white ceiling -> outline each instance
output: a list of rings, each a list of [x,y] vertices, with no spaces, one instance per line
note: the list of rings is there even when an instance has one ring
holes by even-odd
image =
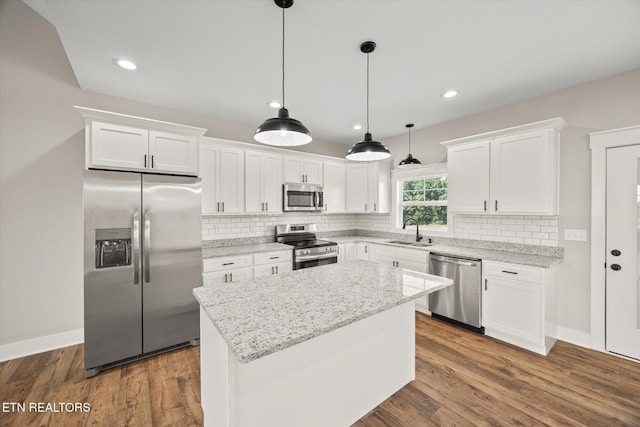
[[[298,0],[286,13],[286,105],[292,117],[304,122],[315,138],[348,144],[360,141],[365,130],[353,131],[354,123],[366,124],[366,56],[358,48],[365,39],[377,42],[377,48],[370,56],[371,75],[370,108],[371,131],[375,140],[405,133],[405,123],[415,123],[417,129],[640,67],[640,0],[539,1],[473,0],[444,1],[358,0]],[[55,25],[82,89],[222,118],[256,127],[265,119],[278,113],[266,104],[281,97],[281,10],[270,0],[24,0]],[[112,61],[118,57],[131,58],[140,68],[133,72],[117,68]],[[445,100],[439,95],[452,87],[461,93],[456,98]]]

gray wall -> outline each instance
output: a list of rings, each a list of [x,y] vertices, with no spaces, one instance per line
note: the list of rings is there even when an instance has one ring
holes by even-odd
[[[82,173],[84,162],[84,124],[72,105],[77,105],[207,128],[207,136],[253,143],[253,127],[157,106],[81,91],[54,27],[20,0],[0,0],[0,178],[1,182],[0,203],[1,238],[0,249],[0,345],[56,334],[79,330],[83,327],[82,214]],[[304,151],[343,157],[347,146],[315,140]]]
[[[591,157],[588,132],[619,128],[640,124],[640,69],[592,82],[525,101],[422,129],[419,118],[411,118],[419,130],[412,131],[412,154],[424,164],[446,162],[446,151],[438,142],[561,116],[569,123],[561,134],[560,181],[559,247],[565,247],[565,258],[559,269],[558,291],[559,321],[561,335],[568,340],[587,342],[585,335],[590,333],[590,234],[587,242],[564,241],[563,236],[565,229],[590,229],[590,203]],[[406,156],[408,148],[408,133],[385,141],[394,155],[394,166]]]

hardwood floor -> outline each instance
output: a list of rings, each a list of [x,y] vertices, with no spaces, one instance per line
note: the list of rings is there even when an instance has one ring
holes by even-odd
[[[510,345],[454,327],[421,314],[416,314],[416,379],[357,422],[354,426],[480,426],[484,425],[615,426],[640,426],[640,364],[558,341],[549,355],[544,357]],[[200,407],[199,348],[189,347],[109,370],[89,379],[84,378],[82,344],[0,363],[0,399],[3,403],[0,426],[202,426],[202,412]],[[29,403],[90,403],[90,412],[29,412]],[[9,402],[26,403],[25,412],[10,411]]]

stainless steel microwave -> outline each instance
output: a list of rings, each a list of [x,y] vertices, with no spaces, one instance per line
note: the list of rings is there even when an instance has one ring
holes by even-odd
[[[324,206],[323,195],[323,190],[322,186],[309,184],[284,184],[283,199],[283,211],[322,211]]]

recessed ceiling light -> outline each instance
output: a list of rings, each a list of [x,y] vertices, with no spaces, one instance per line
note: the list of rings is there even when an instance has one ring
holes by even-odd
[[[454,97],[459,93],[455,90],[450,90],[441,94],[441,97],[446,98],[450,98]]]
[[[137,65],[131,61],[124,59],[117,59],[116,58],[115,63],[122,68],[129,70],[135,70],[137,69]]]
[[[354,130],[360,130],[362,129],[362,125],[358,124],[355,124],[353,127]]]
[[[272,101],[268,103],[269,107],[274,108],[280,108],[281,106],[281,104],[277,101]]]

